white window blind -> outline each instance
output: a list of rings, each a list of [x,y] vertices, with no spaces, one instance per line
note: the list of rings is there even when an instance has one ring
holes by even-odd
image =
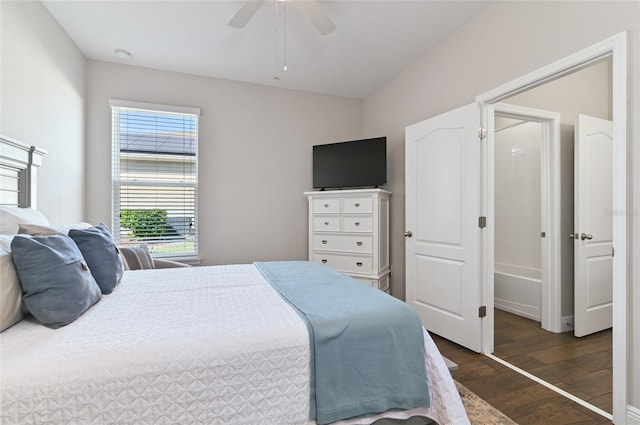
[[[198,225],[197,208],[198,186],[198,109],[111,100],[112,118],[112,228],[116,243],[123,246],[144,244],[148,246],[152,254],[157,257],[192,257],[198,255]]]

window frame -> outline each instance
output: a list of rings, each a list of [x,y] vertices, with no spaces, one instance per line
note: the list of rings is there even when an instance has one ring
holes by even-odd
[[[115,99],[109,99],[109,105],[111,113],[111,209],[112,233],[117,244],[121,244],[121,234],[120,215],[122,198],[119,190],[123,185],[122,174],[120,168],[121,164],[120,151],[120,121],[113,118],[122,111],[134,110],[150,113],[187,115],[195,117],[195,162],[194,167],[195,171],[193,175],[195,179],[194,183],[178,182],[172,182],[169,186],[194,188],[194,209],[193,218],[195,231],[194,238],[194,251],[182,254],[178,252],[166,253],[156,253],[152,254],[154,258],[173,259],[192,264],[200,264],[199,247],[199,219],[198,215],[199,193],[199,126],[200,108],[130,101]],[[139,186],[153,186],[153,183],[145,182]]]

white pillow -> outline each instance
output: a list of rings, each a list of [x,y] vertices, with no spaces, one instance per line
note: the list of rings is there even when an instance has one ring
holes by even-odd
[[[22,289],[13,262],[10,247],[12,236],[0,235],[0,332],[8,328],[23,319],[24,315],[24,308],[22,300]]]
[[[15,235],[1,235],[0,233],[0,249],[5,250],[3,251],[11,252],[11,243],[14,236]]]
[[[0,234],[5,235],[14,235],[18,233],[19,223],[44,225],[46,226],[50,224],[46,218],[40,211],[30,208],[22,208],[16,207],[0,206]]]
[[[76,230],[84,230],[92,227],[90,223],[83,222],[63,225],[53,225],[45,226],[37,224],[30,224],[20,223],[19,225],[18,234],[27,234],[33,236],[43,236],[57,234],[61,234],[68,235],[69,231],[73,229]]]

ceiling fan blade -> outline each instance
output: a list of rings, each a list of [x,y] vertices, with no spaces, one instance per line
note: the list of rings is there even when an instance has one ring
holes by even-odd
[[[315,0],[300,0],[295,2],[296,6],[304,13],[322,35],[327,35],[336,29],[336,25],[334,23],[322,10]]]
[[[244,28],[249,20],[254,16],[258,9],[262,4],[265,0],[248,0],[244,2],[244,3],[229,22],[228,25],[235,28]]]

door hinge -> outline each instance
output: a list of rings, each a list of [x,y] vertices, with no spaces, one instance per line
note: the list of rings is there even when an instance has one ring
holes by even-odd
[[[479,311],[478,313],[480,318],[482,318],[486,317],[486,306],[481,306],[479,307]]]
[[[486,220],[487,220],[486,216],[480,216],[478,222],[478,226],[481,228],[485,228],[486,226]]]
[[[481,139],[479,140],[483,140],[487,138],[487,128],[485,127],[479,127],[478,130],[478,137]]]
[[[615,249],[612,245],[612,258],[615,257]]]

